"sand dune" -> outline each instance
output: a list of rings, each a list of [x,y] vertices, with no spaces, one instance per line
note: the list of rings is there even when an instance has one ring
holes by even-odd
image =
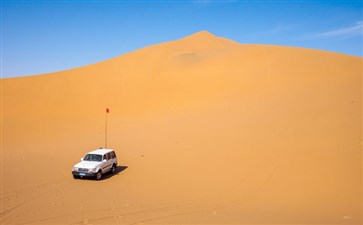
[[[1,224],[245,224],[362,224],[362,86],[363,58],[309,49],[264,45],[245,45],[215,36],[205,31],[174,41],[152,46],[96,64],[56,73],[18,78],[1,79]],[[87,180],[73,180],[70,169],[87,152],[105,145],[104,140],[105,107],[112,111],[108,115],[108,147],[114,148],[120,158],[118,173],[101,181]]]

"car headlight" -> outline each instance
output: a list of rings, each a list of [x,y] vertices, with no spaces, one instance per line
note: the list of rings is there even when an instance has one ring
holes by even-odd
[[[96,172],[96,169],[98,168],[93,168],[89,169],[89,172]]]
[[[72,170],[73,171],[78,171],[78,168],[77,167],[73,167]]]

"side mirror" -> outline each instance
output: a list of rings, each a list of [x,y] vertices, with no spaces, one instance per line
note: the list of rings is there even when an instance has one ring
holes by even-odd
[[[108,160],[105,159],[101,162],[106,162]]]
[[[81,158],[81,161],[83,161],[83,158]]]

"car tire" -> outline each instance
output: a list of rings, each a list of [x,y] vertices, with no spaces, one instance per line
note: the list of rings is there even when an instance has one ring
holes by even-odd
[[[75,175],[73,175],[74,180],[75,179],[79,179],[79,177]]]
[[[96,180],[101,180],[102,178],[102,172],[103,171],[99,170],[96,175]]]
[[[112,165],[111,174],[114,174],[116,171],[116,165],[114,164]]]

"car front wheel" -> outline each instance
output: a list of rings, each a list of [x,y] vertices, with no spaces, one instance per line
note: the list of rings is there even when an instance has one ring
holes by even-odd
[[[96,175],[96,179],[99,180],[103,179],[102,178],[102,172],[100,171],[98,171]]]

